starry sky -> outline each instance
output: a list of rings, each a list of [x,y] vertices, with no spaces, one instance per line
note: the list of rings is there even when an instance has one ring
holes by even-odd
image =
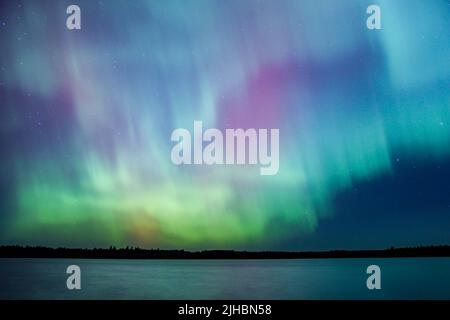
[[[446,0],[339,0],[197,0],[9,1],[0,1],[0,153],[0,244],[20,244],[76,247],[127,246],[198,249],[227,248],[258,250],[322,250],[340,248],[373,248],[450,243],[450,2]],[[192,129],[194,120],[202,120],[204,128],[280,128],[280,167],[277,176],[259,176],[259,166],[175,166],[171,161],[171,132],[177,128]],[[82,30],[66,29],[66,6],[75,3],[81,7]],[[366,7],[377,3],[382,11],[382,30],[366,29]]]

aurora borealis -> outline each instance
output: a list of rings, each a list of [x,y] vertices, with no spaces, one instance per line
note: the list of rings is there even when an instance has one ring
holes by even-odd
[[[446,0],[387,0],[367,1],[345,0],[239,0],[27,1],[10,1],[0,3],[0,127],[2,162],[0,169],[0,243],[63,246],[136,246],[170,248],[326,248],[450,242],[450,3]],[[172,131],[177,128],[190,128],[196,119],[213,128],[280,128],[280,165],[278,175],[260,176],[258,166],[176,166],[170,161]],[[82,9],[82,30],[66,30],[66,8],[74,2]],[[382,9],[382,30],[366,29],[366,7],[376,2]]]

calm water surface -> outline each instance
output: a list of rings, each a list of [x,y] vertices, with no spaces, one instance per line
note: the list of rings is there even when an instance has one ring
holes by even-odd
[[[78,259],[0,259],[0,299],[7,299],[450,299],[450,258],[401,258],[397,259],[328,259],[306,260],[100,260]],[[382,271],[381,290],[368,290],[366,286],[366,267],[372,264],[380,265]],[[73,264],[80,266],[82,290],[69,291],[66,287],[66,267]]]

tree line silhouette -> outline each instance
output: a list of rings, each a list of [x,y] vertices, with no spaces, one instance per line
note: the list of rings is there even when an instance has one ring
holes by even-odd
[[[342,250],[320,251],[251,251],[217,250],[189,251],[183,250],[144,249],[136,247],[117,248],[113,246],[107,248],[54,248],[38,246],[0,246],[0,258],[76,258],[99,259],[308,259],[331,258],[390,258],[413,257],[450,257],[450,245],[428,246],[422,246],[402,248],[396,248],[392,247],[388,249],[378,250]]]

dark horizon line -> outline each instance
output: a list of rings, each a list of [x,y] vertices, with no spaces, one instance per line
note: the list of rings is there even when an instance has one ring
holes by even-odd
[[[106,248],[55,248],[40,246],[0,245],[0,258],[68,258],[91,259],[207,259],[319,259],[346,258],[396,258],[419,257],[450,257],[450,245],[433,245],[397,248],[393,247],[385,249],[349,250],[307,251],[250,251],[228,250],[212,250],[190,251],[182,249],[166,250],[168,249],[145,249],[134,247],[117,248],[113,246]]]

